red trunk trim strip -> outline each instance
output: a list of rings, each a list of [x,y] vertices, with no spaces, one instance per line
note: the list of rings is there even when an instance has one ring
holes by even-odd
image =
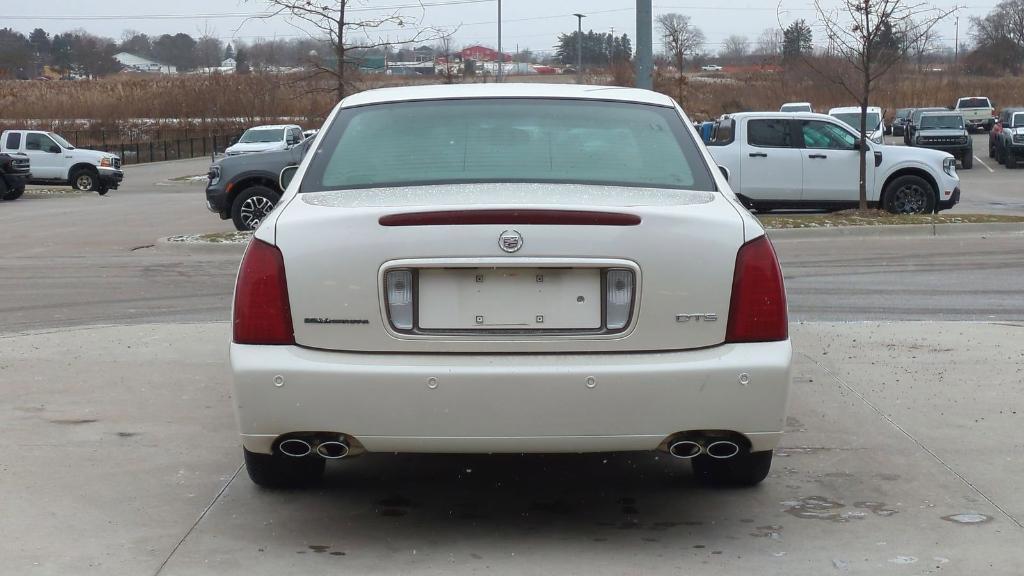
[[[641,218],[636,215],[623,213],[565,210],[549,210],[527,209],[523,210],[505,209],[489,209],[487,210],[471,210],[416,212],[382,216],[379,220],[381,226],[422,226],[512,224],[620,226],[635,226],[641,224]]]

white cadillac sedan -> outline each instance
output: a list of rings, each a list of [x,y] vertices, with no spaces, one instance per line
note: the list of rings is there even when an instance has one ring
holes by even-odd
[[[333,111],[297,172],[281,174],[288,186],[278,208],[260,225],[242,260],[235,290],[230,354],[237,413],[248,474],[257,485],[294,486],[318,478],[328,461],[370,452],[485,453],[563,453],[658,450],[692,462],[697,477],[718,484],[753,485],[765,479],[783,430],[791,364],[784,285],[774,250],[761,226],[739,203],[680,108],[667,96],[643,90],[596,86],[493,84],[396,88],[364,92],[346,98]]]

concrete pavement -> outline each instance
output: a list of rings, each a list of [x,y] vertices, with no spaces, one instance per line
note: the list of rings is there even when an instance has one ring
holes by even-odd
[[[1023,324],[939,323],[793,324],[796,364],[788,428],[769,479],[755,490],[712,490],[693,484],[688,464],[654,454],[554,456],[467,456],[371,455],[332,464],[322,485],[307,490],[278,492],[256,489],[242,471],[224,364],[227,324],[142,325],[48,331],[0,338],[5,350],[0,371],[4,498],[0,502],[0,574],[160,574],[169,575],[319,573],[716,574],[1020,574],[1024,560],[1024,499],[1016,484],[1023,473],[1020,430],[1024,408],[1018,388],[1024,371]]]

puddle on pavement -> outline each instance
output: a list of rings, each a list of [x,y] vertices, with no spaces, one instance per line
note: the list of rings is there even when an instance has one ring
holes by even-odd
[[[898,556],[889,560],[889,562],[900,565],[904,565],[913,564],[919,561],[917,558],[912,556]]]
[[[979,524],[986,523],[992,520],[991,517],[983,514],[975,513],[963,513],[954,515],[944,516],[941,519],[960,524]]]
[[[886,517],[891,516],[899,512],[898,510],[888,507],[885,503],[881,502],[863,501],[865,502],[855,502],[853,507],[857,508],[870,510],[872,512],[876,515]]]
[[[844,523],[849,521],[862,519],[867,514],[863,512],[841,512],[841,508],[845,508],[845,504],[819,496],[809,496],[796,501],[783,501],[781,504],[787,507],[784,512],[798,518],[805,519],[811,519],[826,520],[838,523]]]
[[[750,536],[762,538],[767,538],[775,540],[781,540],[781,532],[783,528],[781,525],[767,525],[765,526],[760,526],[756,528],[757,532],[751,532]]]

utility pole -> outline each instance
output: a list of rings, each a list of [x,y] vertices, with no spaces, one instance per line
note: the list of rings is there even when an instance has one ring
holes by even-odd
[[[498,20],[497,38],[498,42],[498,59],[497,82],[502,82],[504,58],[504,55],[502,49],[502,0],[497,0]]]
[[[636,0],[636,34],[637,42],[635,66],[635,84],[637,88],[649,90],[653,88],[653,17],[652,0]]]
[[[959,42],[958,38],[959,36],[959,16],[955,16],[955,38],[954,55],[955,53],[954,62],[954,67],[958,66],[958,62]]]
[[[586,17],[585,15],[578,13],[574,14],[578,19],[577,53],[577,84],[583,84],[582,63],[582,18]]]

